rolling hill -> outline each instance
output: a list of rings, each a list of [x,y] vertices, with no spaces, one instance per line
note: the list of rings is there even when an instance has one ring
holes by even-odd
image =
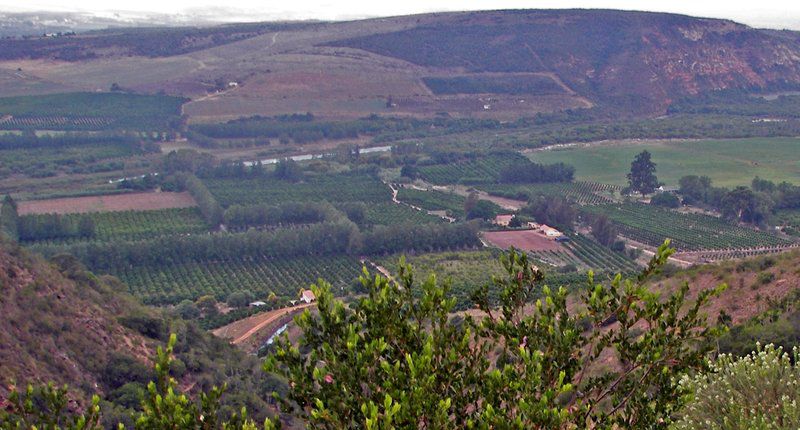
[[[779,92],[800,87],[800,36],[797,32],[754,29],[731,21],[668,14],[603,10],[517,10],[431,14],[341,22],[251,24],[196,28],[129,29],[83,33],[73,36],[5,40],[0,49],[0,91],[6,95],[106,90],[113,84],[136,92],[165,92],[194,99],[184,109],[193,121],[211,121],[247,115],[270,115],[308,111],[327,117],[356,117],[374,113],[426,116],[448,111],[451,115],[514,118],[549,111],[596,106],[628,113],[663,113],[673,101],[711,91],[729,89]]]

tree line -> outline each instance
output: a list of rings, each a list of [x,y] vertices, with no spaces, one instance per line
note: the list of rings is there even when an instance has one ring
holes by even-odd
[[[0,235],[5,236],[14,241],[18,240],[19,236],[19,222],[18,207],[16,203],[10,195],[6,195],[0,205]]]
[[[57,239],[80,238],[87,239],[94,236],[96,227],[91,215],[38,214],[19,216],[17,204],[11,196],[6,195],[0,205],[0,234],[14,241],[36,241]]]
[[[45,240],[78,238],[87,239],[92,238],[95,234],[95,222],[90,215],[70,215],[66,216],[61,214],[37,214],[33,215],[26,215],[18,218],[18,240],[23,241],[38,241]]]
[[[212,226],[219,226],[223,220],[223,209],[212,194],[201,180],[192,174],[182,172],[176,175],[178,182],[182,188],[189,192],[195,200],[202,215],[208,224]]]
[[[368,255],[385,254],[406,251],[426,251],[477,246],[480,242],[477,237],[477,227],[471,224],[441,224],[380,226],[368,232],[360,232],[355,224],[346,219],[315,224],[300,228],[263,231],[251,230],[242,233],[212,234],[160,238],[144,241],[132,241],[109,243],[81,243],[70,245],[36,246],[37,250],[47,255],[66,253],[74,255],[94,270],[108,271],[118,267],[141,266],[157,266],[190,260],[197,261],[234,259],[266,256],[272,258],[284,257],[345,254],[354,255]]]
[[[56,149],[71,146],[91,146],[106,145],[110,143],[123,144],[144,152],[159,152],[161,148],[154,142],[137,135],[122,133],[68,133],[56,135],[46,135],[40,136],[29,130],[18,134],[0,134],[0,150],[43,148],[51,148]]]
[[[800,209],[800,187],[784,182],[777,184],[771,181],[758,178],[754,178],[750,187],[738,186],[733,189],[721,187],[714,187],[710,178],[706,176],[689,175],[682,177],[679,181],[679,193],[683,199],[683,203],[708,207],[718,211],[727,219],[749,223],[760,226],[766,225],[774,211],[781,209]]]
[[[229,121],[225,123],[197,124],[190,127],[190,131],[215,139],[273,138],[284,144],[313,142],[325,139],[334,139],[356,138],[360,136],[373,136],[375,142],[382,142],[410,138],[470,131],[478,129],[493,129],[501,126],[500,121],[481,119],[460,119],[444,118],[424,119],[371,116],[354,120],[342,121],[319,121],[310,114],[289,116],[269,117],[257,116]],[[200,143],[207,145],[214,144],[201,138]]]

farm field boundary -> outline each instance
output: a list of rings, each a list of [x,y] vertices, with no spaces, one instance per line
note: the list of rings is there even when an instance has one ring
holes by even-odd
[[[54,213],[62,214],[77,213],[123,211],[140,210],[154,210],[192,207],[196,206],[196,202],[188,192],[177,193],[173,192],[148,192],[144,193],[133,193],[64,198],[24,201],[18,202],[19,215]]]

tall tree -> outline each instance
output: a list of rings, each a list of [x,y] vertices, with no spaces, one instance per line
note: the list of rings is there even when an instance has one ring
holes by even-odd
[[[531,199],[526,207],[521,211],[534,217],[537,222],[546,224],[557,227],[561,229],[572,230],[574,226],[576,215],[576,210],[568,200],[558,196],[546,196],[540,195]]]
[[[595,217],[592,223],[592,234],[603,246],[611,246],[616,241],[618,233],[616,228],[606,215],[600,215]]]
[[[0,235],[5,235],[9,238],[16,241],[19,237],[18,229],[19,223],[19,218],[17,210],[17,204],[10,195],[6,195],[0,207]]]
[[[474,191],[469,193],[464,203],[464,214],[470,214],[474,210],[477,205],[479,200],[479,196],[477,192]]]
[[[631,171],[627,175],[630,189],[644,195],[653,193],[660,185],[655,174],[656,170],[656,165],[651,159],[651,154],[646,149],[636,156],[634,160],[631,164]]]
[[[763,193],[757,193],[743,186],[739,186],[725,195],[721,202],[721,212],[724,217],[730,219],[760,225],[765,224],[768,219],[774,205],[770,198]]]
[[[680,178],[679,183],[679,188],[678,192],[683,198],[685,203],[692,204],[702,203],[706,202],[708,193],[712,186],[711,179],[706,176],[688,175]]]

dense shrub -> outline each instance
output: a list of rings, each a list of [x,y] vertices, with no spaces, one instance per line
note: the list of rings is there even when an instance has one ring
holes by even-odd
[[[794,430],[800,428],[800,371],[798,367],[798,350],[794,348],[791,354],[784,352],[782,348],[770,344],[742,358],[725,355],[720,356],[713,365],[710,372],[700,374],[695,377],[683,377],[680,386],[689,393],[686,395],[687,405],[679,414],[679,419],[671,428],[675,430],[731,430],[776,429]]]
[[[651,204],[665,207],[670,208],[678,208],[681,203],[679,198],[675,194],[666,192],[656,193],[651,199],[650,202]]]

